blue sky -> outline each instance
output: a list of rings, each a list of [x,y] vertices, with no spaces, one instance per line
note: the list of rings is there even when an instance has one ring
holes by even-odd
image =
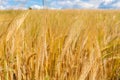
[[[75,9],[120,9],[120,0],[45,0],[45,4],[48,8],[57,9],[68,9],[66,8]],[[19,9],[19,8],[21,9],[25,9],[29,7],[36,8],[34,9],[39,9],[43,8],[42,1],[43,0],[0,0],[0,9]]]

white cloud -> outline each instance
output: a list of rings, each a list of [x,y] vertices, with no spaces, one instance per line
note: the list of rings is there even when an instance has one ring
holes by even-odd
[[[112,2],[114,0],[103,0],[103,1],[106,5]]]
[[[32,9],[43,9],[43,6],[35,5],[31,6]]]
[[[102,0],[107,3],[114,1],[112,0]]]
[[[27,0],[15,0],[13,1],[25,2],[29,0]]]
[[[23,6],[25,5],[21,5],[24,4],[26,1],[29,1],[27,0],[0,0],[0,9],[28,9]],[[13,1],[14,3],[14,1],[18,3],[18,5],[13,5],[9,4],[9,1]],[[23,2],[24,2],[24,3],[23,3]]]
[[[26,10],[28,8],[17,6],[7,6],[3,7],[5,6],[0,6],[0,10],[10,9],[15,10],[21,9],[22,10]]]
[[[0,5],[4,5],[8,3],[6,2],[9,0],[0,0]]]
[[[59,8],[49,7],[46,9],[56,10],[60,10],[62,8]]]
[[[6,7],[0,6],[0,10],[4,10],[5,8]]]
[[[0,0],[0,10],[2,10],[6,9],[5,5],[6,5],[8,0]]]
[[[75,3],[81,6],[79,7],[86,8],[94,8],[95,6],[93,4],[84,2],[78,2],[80,3]]]
[[[23,7],[19,7],[13,6],[9,8],[6,9],[8,9],[19,10],[19,9],[23,10],[27,10],[27,8]]]
[[[76,6],[80,8],[98,8],[98,4],[99,5],[101,1],[99,0],[93,0],[95,1],[91,0],[87,1],[79,0],[73,0],[75,1],[71,0],[58,0],[60,1],[55,1],[51,2],[51,5],[49,6],[55,7],[64,8],[62,7],[70,8],[74,7],[75,9],[75,5]]]
[[[43,9],[44,7],[42,6],[36,5],[31,6],[32,9]],[[50,9],[53,10],[58,9],[62,9],[60,8],[49,7],[45,7],[46,9]]]
[[[72,1],[69,1],[65,0],[67,1],[62,1],[58,2],[58,4],[63,5],[70,4],[68,5],[73,5]]]
[[[119,5],[120,1],[120,0],[52,0],[54,1],[51,0],[51,3],[47,6],[51,7],[62,8],[85,8],[90,9],[88,8],[92,9],[91,8],[95,9],[99,8],[106,9],[111,9],[109,8],[114,9],[116,8],[116,9],[120,8],[120,3]]]
[[[112,5],[114,7],[120,8],[120,2],[118,2]]]

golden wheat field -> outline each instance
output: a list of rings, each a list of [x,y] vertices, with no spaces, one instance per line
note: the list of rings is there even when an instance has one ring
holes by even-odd
[[[120,80],[120,10],[13,10],[6,10],[4,11],[0,11],[0,80]]]

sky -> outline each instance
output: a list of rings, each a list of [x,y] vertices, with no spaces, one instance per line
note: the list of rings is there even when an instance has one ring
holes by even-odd
[[[50,9],[120,9],[120,0],[45,0],[45,7],[49,8]],[[34,9],[42,9],[43,7],[43,5],[42,0],[0,0],[0,9],[28,9],[30,7]]]

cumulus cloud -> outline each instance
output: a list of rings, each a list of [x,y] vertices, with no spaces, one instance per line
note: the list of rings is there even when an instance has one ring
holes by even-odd
[[[53,0],[49,0],[47,1],[51,4],[47,6],[57,7],[58,9],[58,7],[61,8],[83,8],[92,9],[90,8],[94,9],[98,8],[107,9],[111,9],[118,8],[120,1],[120,0],[57,0],[59,1]]]
[[[15,7],[17,6],[10,6],[5,9],[8,9],[19,10],[19,9],[26,10],[27,10],[27,8],[19,6]]]
[[[106,3],[104,4],[108,4],[112,2],[114,0],[102,0]]]
[[[8,0],[0,0],[0,10],[2,10],[6,9],[5,5],[7,4]]]
[[[43,9],[43,6],[35,5],[31,6],[32,9]]]
[[[80,6],[84,8],[93,8],[95,6],[93,4],[85,3],[81,3]]]
[[[0,0],[0,5],[4,5],[7,4],[8,0]]]
[[[49,7],[45,7],[38,5],[33,5],[29,8],[36,9],[43,9],[43,8],[55,10],[53,9],[61,9],[59,8]]]
[[[0,10],[4,10],[5,8],[6,7],[0,6]]]
[[[111,6],[118,8],[120,8],[120,2],[116,2],[118,3],[115,3]]]
[[[59,6],[59,8],[97,8],[98,6],[99,5],[96,5],[100,3],[96,0],[92,1],[94,0],[73,0],[75,1],[71,0],[61,0],[57,1],[52,1],[50,5],[50,6],[57,7]],[[96,2],[96,3],[95,4],[95,2]]]
[[[23,6],[22,5],[23,3],[24,5],[26,1],[29,1],[27,0],[0,0],[0,9],[3,9],[1,10],[6,9],[27,9]],[[17,5],[12,5],[9,3],[10,1],[13,2],[18,2]]]
[[[21,2],[25,2],[29,0],[13,0],[16,1]]]
[[[68,0],[64,1],[58,1],[58,4],[63,5],[70,4],[68,5],[73,5],[72,1],[66,1]]]

